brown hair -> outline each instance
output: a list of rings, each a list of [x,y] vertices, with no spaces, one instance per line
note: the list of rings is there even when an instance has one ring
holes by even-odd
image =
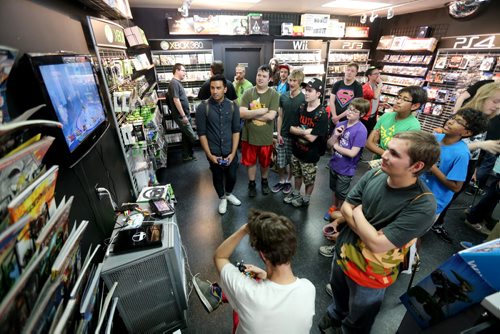
[[[248,218],[248,225],[250,241],[251,246],[256,250],[261,252],[268,261],[274,266],[290,263],[292,258],[296,251],[297,243],[296,232],[294,224],[286,217],[278,215],[272,212],[251,209]]]
[[[184,65],[180,63],[175,63],[177,64],[174,64],[172,71],[172,72],[175,76],[176,71],[181,70],[181,67],[185,66]]]
[[[415,174],[420,175],[432,167],[438,160],[440,156],[440,148],[439,144],[435,138],[435,136],[430,133],[422,131],[407,131],[395,134],[393,138],[405,140],[409,141],[408,150],[408,154],[410,158],[410,163],[413,164],[421,160],[424,164],[424,168]]]
[[[357,63],[353,62],[349,63],[346,65],[346,69],[348,67],[355,67],[357,72],[359,71],[359,65]]]
[[[360,112],[360,117],[362,117],[369,111],[370,107],[370,102],[367,100],[363,98],[361,98],[357,97],[359,98],[354,98],[350,103],[354,108]]]

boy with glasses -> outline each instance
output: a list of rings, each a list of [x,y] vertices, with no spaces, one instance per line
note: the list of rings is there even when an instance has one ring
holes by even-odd
[[[386,113],[380,117],[375,126],[373,131],[371,131],[365,146],[379,157],[382,155],[387,148],[388,143],[396,133],[414,130],[420,130],[420,123],[412,113],[417,110],[427,102],[427,93],[422,87],[416,86],[408,86],[399,91],[393,107],[393,112]]]
[[[329,163],[330,171],[330,188],[333,192],[333,204],[323,218],[328,221],[334,211],[340,208],[347,195],[352,178],[355,174],[362,151],[367,139],[367,129],[359,120],[369,111],[370,105],[368,100],[361,98],[354,98],[347,110],[347,121],[339,122],[328,142],[328,147],[333,149],[333,153]]]
[[[440,144],[441,151],[439,161],[429,169],[429,171],[421,176],[435,196],[437,202],[436,221],[442,211],[452,199],[454,193],[460,190],[466,177],[470,153],[467,145],[462,139],[484,132],[487,126],[487,119],[484,114],[476,110],[469,108],[459,110],[455,115],[449,118],[444,125],[442,134],[435,134],[436,139]],[[440,237],[451,244],[452,241],[442,223],[438,224],[434,224],[431,229]]]

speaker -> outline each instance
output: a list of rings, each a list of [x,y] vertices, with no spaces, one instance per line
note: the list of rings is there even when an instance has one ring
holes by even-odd
[[[163,226],[162,247],[109,256],[104,260],[101,275],[108,289],[116,282],[118,283],[113,297],[119,297],[117,306],[120,315],[129,333],[156,333],[169,332],[186,327],[187,294],[186,287],[185,262],[179,233],[175,216],[162,220]]]
[[[429,26],[420,26],[418,29],[417,38],[426,38],[430,36],[431,31],[431,27]]]

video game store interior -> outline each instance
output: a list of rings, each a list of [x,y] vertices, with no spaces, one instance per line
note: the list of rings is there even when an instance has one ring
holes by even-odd
[[[249,333],[253,334],[348,333],[500,333],[500,29],[500,0],[320,0],[298,1],[276,0],[0,0],[0,333]]]

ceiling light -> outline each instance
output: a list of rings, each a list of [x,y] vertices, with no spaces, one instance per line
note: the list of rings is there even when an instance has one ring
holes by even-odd
[[[353,9],[363,8],[367,10],[371,10],[387,6],[389,6],[392,4],[380,2],[365,1],[347,0],[335,0],[337,1],[333,1],[323,4],[322,7],[340,8]]]
[[[388,20],[394,17],[394,10],[391,6],[391,8],[389,8],[387,14],[387,18]]]
[[[365,14],[363,14],[360,18],[360,22],[361,24],[365,24],[367,19],[367,15]]]
[[[370,18],[369,17],[370,22],[374,22],[375,20],[378,16],[378,14],[376,14],[376,13],[372,11]]]
[[[258,3],[262,1],[260,0],[220,0],[217,2],[221,2],[230,3],[228,2],[235,3]],[[206,5],[208,1],[204,0],[193,0],[193,3]]]

